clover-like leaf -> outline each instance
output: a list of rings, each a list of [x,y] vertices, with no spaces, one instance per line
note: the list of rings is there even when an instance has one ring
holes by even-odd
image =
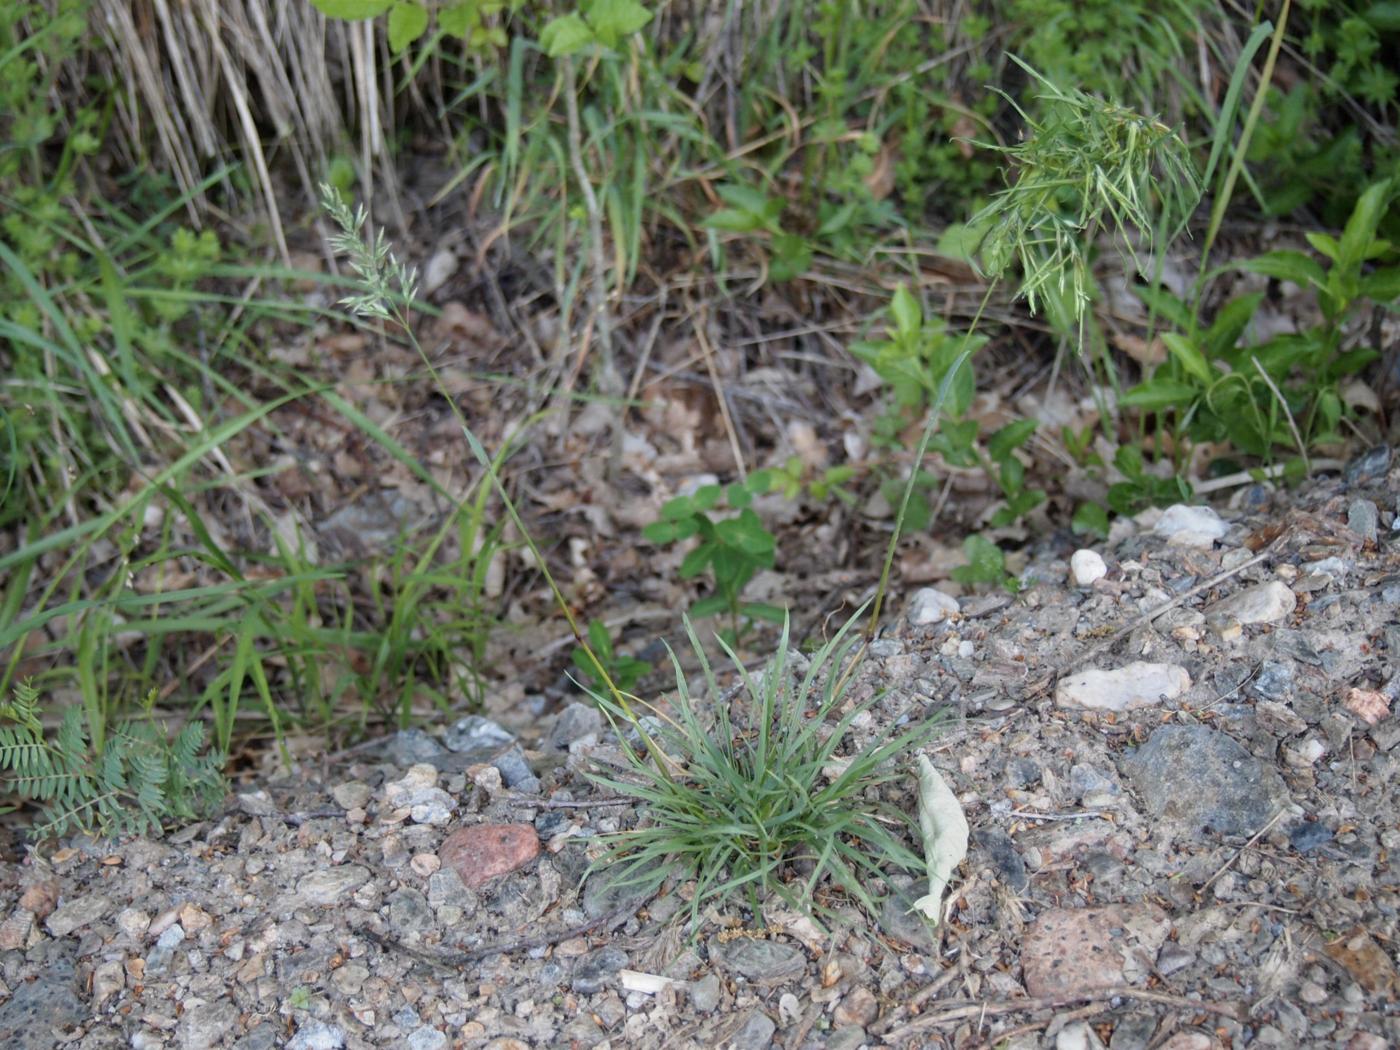
[[[394,0],[311,0],[312,6],[329,17],[342,20],[361,20],[375,17],[389,10]]]
[[[388,21],[388,41],[392,52],[397,53],[401,52],[425,33],[429,22],[429,13],[423,5],[412,0],[400,0],[390,11]]]
[[[560,57],[576,53],[596,40],[595,33],[579,15],[570,13],[553,19],[545,25],[540,34],[540,45],[549,57]]]

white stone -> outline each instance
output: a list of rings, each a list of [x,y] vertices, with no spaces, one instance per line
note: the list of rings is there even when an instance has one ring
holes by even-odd
[[[1082,549],[1075,552],[1071,558],[1070,564],[1072,577],[1077,587],[1088,587],[1107,574],[1107,567],[1102,557],[1095,551],[1088,549]]]
[[[412,820],[416,823],[440,826],[448,824],[457,802],[445,791],[435,786],[438,774],[432,765],[424,763],[412,766],[401,780],[386,783],[384,787],[386,799],[390,807],[397,810],[408,809]]]
[[[924,626],[938,623],[951,616],[958,615],[960,608],[957,599],[935,588],[921,588],[912,596],[908,618],[912,626]]]
[[[1152,705],[1175,698],[1191,687],[1191,680],[1187,671],[1180,666],[1158,663],[1135,662],[1117,669],[1109,670],[1089,669],[1061,679],[1056,689],[1055,700],[1060,706],[1096,710],[1123,711]]]
[[[1153,527],[1154,534],[1165,537],[1172,545],[1209,549],[1228,532],[1228,525],[1210,507],[1176,504],[1165,510]]]
[[[423,289],[425,293],[431,293],[435,291],[448,281],[457,271],[459,264],[457,256],[450,249],[442,249],[435,253],[429,260],[424,270]]]
[[[1220,622],[1232,621],[1241,625],[1278,622],[1293,612],[1297,603],[1296,595],[1285,583],[1276,580],[1244,589],[1218,602],[1206,611],[1207,617]]]

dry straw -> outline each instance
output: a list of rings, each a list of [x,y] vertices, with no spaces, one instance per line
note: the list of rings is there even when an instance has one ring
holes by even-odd
[[[375,199],[398,200],[385,130],[394,124],[389,62],[384,41],[371,22],[330,22],[309,3],[260,0],[94,0],[94,28],[108,44],[109,76],[131,89],[118,100],[128,162],[137,166],[150,148],[190,198],[191,219],[197,224],[208,205],[201,182],[210,171],[240,155],[266,208],[272,234],[286,260],[286,228],[273,179],[278,154],[290,161],[309,200],[316,197],[316,183],[326,175],[332,157],[345,150],[356,128],[358,165],[367,189],[376,172],[386,192]]]

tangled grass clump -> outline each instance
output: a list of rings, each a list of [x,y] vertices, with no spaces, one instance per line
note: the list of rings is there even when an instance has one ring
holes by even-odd
[[[594,782],[645,804],[641,826],[606,837],[604,854],[594,863],[610,885],[652,892],[671,873],[695,879],[696,890],[690,902],[694,929],[704,903],[722,903],[742,890],[757,919],[761,902],[772,894],[808,916],[828,910],[815,905],[814,892],[824,876],[873,914],[876,902],[871,887],[894,869],[920,874],[925,862],[894,832],[901,827],[916,831],[913,816],[881,800],[878,787],[907,772],[893,760],[931,738],[941,726],[937,718],[922,719],[905,729],[890,724],[854,753],[842,754],[849,729],[881,696],[848,707],[833,724],[861,653],[852,653],[854,617],[812,657],[800,680],[789,667],[789,625],[786,621],[775,655],[757,680],[748,673],[728,646],[720,643],[738,668],[748,703],[731,707],[722,700],[716,677],[689,621],[686,630],[700,663],[713,709],[702,713],[673,652],[677,687],[674,716],[662,716],[654,737],[666,758],[629,746],[624,732],[636,719],[606,695],[594,692],[593,697],[620,734],[632,778],[593,773]],[[798,863],[809,865],[804,876],[797,878]]]

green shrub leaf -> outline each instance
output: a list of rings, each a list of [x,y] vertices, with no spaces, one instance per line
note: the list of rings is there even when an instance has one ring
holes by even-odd
[[[549,57],[559,57],[574,54],[595,41],[594,31],[576,14],[571,13],[553,19],[545,25],[540,34],[540,45]]]
[[[429,22],[429,14],[424,6],[411,0],[400,0],[390,11],[388,22],[388,40],[391,51],[395,53],[401,52],[425,33]]]
[[[312,5],[328,17],[343,20],[360,20],[373,18],[389,10],[395,0],[311,0]]]

